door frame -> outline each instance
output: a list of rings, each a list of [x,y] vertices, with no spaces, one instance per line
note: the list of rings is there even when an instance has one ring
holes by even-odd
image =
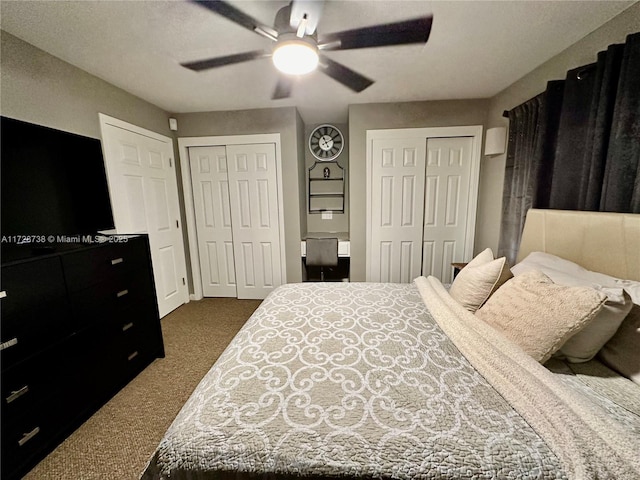
[[[467,225],[466,229],[467,235],[464,247],[464,256],[466,260],[472,258],[475,236],[475,228],[478,202],[479,180],[483,126],[478,124],[470,126],[431,127],[413,128],[385,129],[366,130],[366,241],[365,245],[366,267],[365,274],[366,281],[370,281],[371,275],[372,248],[371,250],[372,226],[371,220],[372,212],[372,192],[373,140],[386,139],[420,138],[427,142],[429,138],[456,137],[472,137],[472,142],[469,202],[468,209]]]
[[[105,114],[98,112],[100,128],[102,149],[106,172],[109,179],[108,171],[112,168],[107,159],[107,152],[104,140],[104,131],[107,125],[109,125],[168,144],[171,149],[171,160],[175,155],[174,142],[172,138],[138,126]],[[182,233],[182,229],[180,229],[178,252],[181,257],[177,260],[182,262],[182,266],[185,280],[187,276],[186,261],[186,257],[184,241]],[[189,303],[190,297],[188,289],[188,285],[184,284],[182,289],[183,304]],[[112,209],[114,212],[114,222],[115,224],[116,218],[112,195],[112,188],[108,181],[108,185]],[[178,180],[176,176],[175,181],[177,192],[177,199],[178,203],[177,208],[180,213],[180,194],[178,188]],[[177,173],[177,169],[174,162],[174,177]]]
[[[201,274],[199,253],[197,241],[197,232],[191,173],[190,168],[189,147],[196,147],[219,146],[271,143],[275,145],[278,204],[279,235],[280,241],[280,259],[283,285],[286,281],[286,261],[284,245],[284,217],[281,150],[281,140],[279,132],[274,134],[260,134],[190,137],[179,137],[178,141],[184,199],[185,212],[194,292],[191,298],[195,300],[203,299],[202,279]]]

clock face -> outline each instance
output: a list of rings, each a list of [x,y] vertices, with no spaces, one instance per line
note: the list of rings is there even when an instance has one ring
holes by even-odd
[[[329,161],[334,159],[340,155],[344,146],[343,137],[340,131],[332,125],[325,124],[316,127],[309,137],[309,147],[314,157],[321,161]]]

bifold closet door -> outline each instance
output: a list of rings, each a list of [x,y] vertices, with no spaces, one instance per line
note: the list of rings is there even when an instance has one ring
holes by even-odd
[[[278,197],[275,144],[251,144],[249,145],[230,145],[226,147],[229,184],[229,193],[231,201],[231,218],[238,298],[253,299],[261,299],[282,283],[282,273],[280,257],[280,230],[278,210]]]
[[[203,292],[204,296],[261,299],[282,282],[281,254],[275,146],[271,144],[250,144],[221,146],[189,147],[189,154]]]
[[[426,179],[425,183],[422,275],[438,277],[443,283],[451,283],[453,279],[451,263],[463,260],[467,231],[473,138],[468,137],[427,138]]]
[[[425,172],[425,139],[380,139],[373,142],[371,226],[372,224],[371,246],[370,281],[379,282],[408,283],[421,274]]]
[[[237,297],[232,230],[231,225],[231,213],[227,167],[226,150],[225,146],[189,147],[189,156],[198,242],[198,246],[203,294],[206,297]]]
[[[463,261],[468,226],[471,168],[473,137],[455,137],[427,138],[421,137],[400,139],[374,139],[372,144],[371,187],[371,233],[369,281],[380,282],[409,283],[419,275],[433,275],[445,283],[452,282],[452,262]]]

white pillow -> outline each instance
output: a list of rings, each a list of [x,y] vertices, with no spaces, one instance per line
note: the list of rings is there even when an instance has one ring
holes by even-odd
[[[449,290],[452,297],[468,310],[473,313],[505,282],[513,276],[505,257],[494,260],[492,250],[488,248],[480,253],[463,268],[460,271],[454,280]]]
[[[596,285],[603,287],[624,289],[629,295],[634,303],[640,305],[640,282],[632,280],[621,279],[601,273],[588,270],[578,264],[546,252],[533,252],[511,269],[514,275],[518,275],[519,270],[521,265],[535,266],[539,270],[544,271],[549,268],[562,273],[588,281]]]
[[[565,358],[570,362],[579,363],[591,360],[598,352],[614,335],[633,306],[632,298],[620,287],[616,287],[615,279],[606,275],[589,271],[570,261],[542,252],[534,252],[511,269],[516,277],[533,270],[541,271],[558,285],[590,287],[607,295],[607,300],[595,319],[583,329],[567,340],[556,355]],[[602,282],[614,286],[608,287],[602,286]]]
[[[640,305],[640,282],[631,280],[621,279],[616,279],[616,285],[624,289],[630,296],[634,304]]]

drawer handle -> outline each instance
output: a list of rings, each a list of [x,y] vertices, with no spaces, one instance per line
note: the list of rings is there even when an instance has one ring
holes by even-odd
[[[25,433],[24,433],[22,438],[18,441],[19,446],[23,446],[25,444],[41,431],[39,427],[35,427],[31,432]]]
[[[128,288],[117,293],[117,298],[120,298],[128,294],[129,293]]]
[[[135,323],[131,322],[126,324],[122,327],[122,331],[124,332],[128,330],[134,326],[134,324]]]
[[[0,291],[0,299],[3,298],[7,297],[7,292],[5,291]]]
[[[128,361],[130,361],[134,359],[134,358],[138,356],[138,351],[135,351],[128,356]]]
[[[28,385],[26,385],[16,391],[12,391],[11,393],[6,399],[7,404],[11,403],[16,400],[23,395],[29,392],[29,388]]]
[[[111,264],[114,265],[116,265],[124,262],[124,259],[121,257],[114,259],[111,260]]]
[[[17,337],[5,342],[4,342],[0,344],[0,351],[4,350],[10,347],[14,346],[18,343],[18,339]]]

